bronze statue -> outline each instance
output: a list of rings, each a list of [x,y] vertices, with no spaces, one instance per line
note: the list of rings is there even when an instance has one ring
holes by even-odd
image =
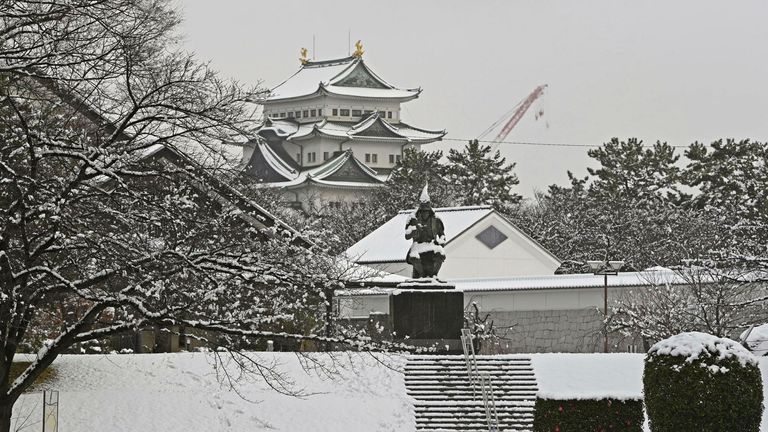
[[[405,238],[413,240],[405,261],[413,266],[412,278],[435,278],[440,269],[445,258],[443,247],[446,242],[443,223],[431,207],[427,184],[425,186],[420,197],[419,207],[410,217],[406,225]]]

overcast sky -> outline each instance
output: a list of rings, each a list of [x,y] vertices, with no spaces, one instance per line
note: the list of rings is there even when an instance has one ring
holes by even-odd
[[[510,1],[448,0],[328,1],[183,0],[185,45],[226,75],[245,83],[274,87],[298,69],[300,47],[311,49],[314,34],[317,60],[348,55],[348,34],[364,43],[366,63],[386,80],[400,87],[423,87],[422,96],[403,105],[404,121],[419,127],[448,130],[447,139],[473,139],[540,84],[549,84],[547,93],[534,108],[545,112],[538,121],[530,110],[506,141],[596,145],[615,137],[638,137],[648,143],[660,140],[679,145],[730,137],[768,141],[768,2],[762,1]],[[527,196],[553,183],[565,184],[567,169],[583,175],[589,162],[586,148],[503,144],[499,147],[508,160],[517,162],[516,172],[521,180],[519,192]],[[446,150],[463,145],[462,141],[445,141],[425,148]]]

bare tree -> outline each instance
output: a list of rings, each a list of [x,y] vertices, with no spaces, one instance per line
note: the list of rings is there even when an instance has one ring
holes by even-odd
[[[682,332],[691,331],[700,331],[723,337],[736,337],[739,331],[751,325],[766,322],[768,316],[765,306],[768,296],[768,287],[760,275],[752,271],[723,270],[713,267],[684,267],[672,273],[646,272],[647,286],[633,289],[621,296],[613,306],[608,321],[609,331],[616,332],[625,337],[640,337],[647,342],[657,341]]]
[[[13,404],[49,364],[72,346],[149,325],[180,326],[216,332],[216,344],[233,345],[249,337],[366,345],[366,341],[331,337],[331,332],[299,328],[296,323],[326,316],[329,290],[337,286],[328,261],[306,246],[310,244],[233,186],[237,184],[233,155],[225,144],[249,139],[253,105],[264,92],[220,79],[207,65],[176,49],[175,27],[180,19],[165,0],[83,0],[55,1],[9,0],[0,8],[0,325],[0,432],[8,432]],[[18,349],[34,349],[37,358],[16,380],[10,380],[10,366]]]

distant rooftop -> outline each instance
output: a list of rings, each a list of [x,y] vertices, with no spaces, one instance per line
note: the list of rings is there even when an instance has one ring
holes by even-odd
[[[404,235],[406,224],[414,210],[402,210],[394,217],[352,246],[346,251],[346,255],[352,260],[361,263],[404,262],[412,241],[405,239]],[[434,208],[435,212],[443,222],[445,229],[446,242],[449,243],[455,238],[477,222],[493,212],[492,206],[466,206],[464,207]]]
[[[271,94],[267,99],[267,103],[271,102],[317,95],[324,93],[366,98],[380,98],[410,100],[417,97],[422,89],[402,89],[390,84],[377,75],[366,65],[361,57],[351,56],[346,58],[318,61],[308,61],[295,73],[282,83],[272,89]]]

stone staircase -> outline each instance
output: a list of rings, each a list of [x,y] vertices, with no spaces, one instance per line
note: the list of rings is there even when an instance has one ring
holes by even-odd
[[[442,356],[412,356],[406,364],[404,377],[407,393],[414,399],[416,430],[433,432],[464,431],[489,432],[482,394],[478,385],[475,395],[471,386],[464,356],[458,355],[454,356],[444,355]],[[532,431],[537,386],[530,358],[523,356],[485,356],[477,355],[476,360],[478,372],[489,374],[492,382],[496,408],[498,415],[498,431],[515,432]]]

